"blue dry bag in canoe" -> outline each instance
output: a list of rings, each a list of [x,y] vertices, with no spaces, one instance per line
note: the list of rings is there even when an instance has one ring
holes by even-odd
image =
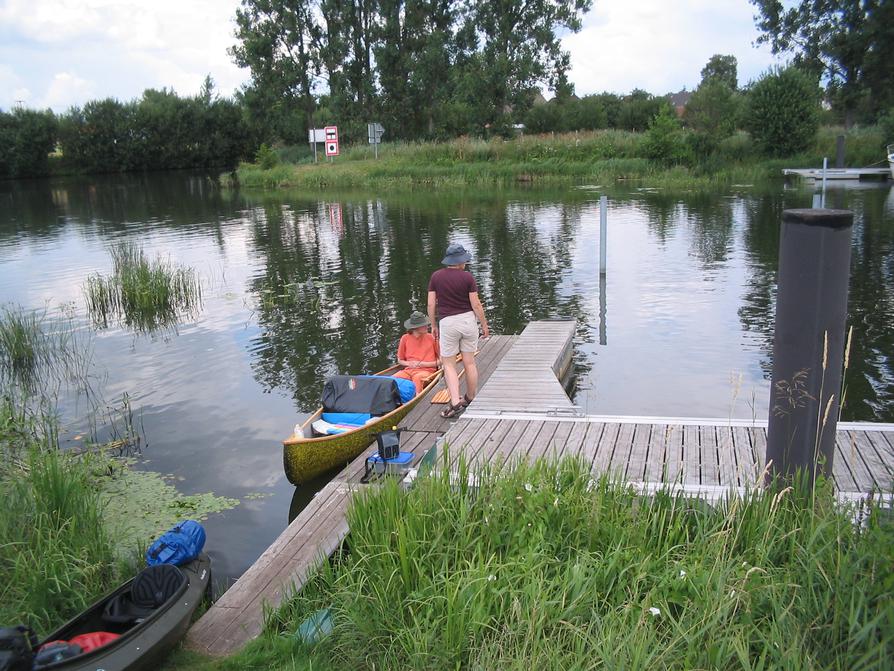
[[[159,537],[148,549],[146,555],[146,561],[148,566],[163,564],[181,565],[193,560],[197,557],[202,550],[205,542],[206,534],[201,524],[193,520],[187,520],[176,525]]]

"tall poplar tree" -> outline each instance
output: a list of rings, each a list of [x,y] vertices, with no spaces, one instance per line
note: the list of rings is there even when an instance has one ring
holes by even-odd
[[[465,15],[479,45],[465,81],[472,95],[481,123],[504,127],[512,110],[523,110],[529,106],[534,91],[542,84],[554,89],[564,85],[570,62],[570,55],[563,50],[557,32],[561,30],[576,32],[580,30],[582,15],[591,8],[592,0],[467,0]]]
[[[280,0],[244,0],[236,13],[236,36],[239,42],[229,50],[237,65],[250,68],[252,77],[251,87],[256,90],[256,97],[289,107],[297,103],[303,109],[308,127],[312,127],[316,101],[314,95],[320,71],[320,49],[321,31],[311,2]],[[290,109],[279,109],[280,114],[288,114]]]

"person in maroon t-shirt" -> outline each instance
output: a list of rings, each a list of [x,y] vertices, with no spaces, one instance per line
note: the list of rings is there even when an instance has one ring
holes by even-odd
[[[442,263],[446,267],[433,272],[428,289],[428,315],[433,325],[432,334],[438,339],[446,383],[451,397],[450,405],[440,414],[446,418],[455,417],[473,400],[477,392],[478,378],[475,356],[477,350],[480,321],[484,338],[489,338],[489,327],[478,294],[478,288],[474,278],[464,267],[472,257],[461,244],[450,244]],[[461,354],[466,376],[466,394],[460,399],[460,385],[456,368],[456,354]]]

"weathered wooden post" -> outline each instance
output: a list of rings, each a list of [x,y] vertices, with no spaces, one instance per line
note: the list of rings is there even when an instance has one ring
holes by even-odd
[[[818,471],[831,476],[836,436],[841,386],[850,263],[853,213],[847,210],[797,209],[784,211],[781,225],[775,329],[766,462],[769,466],[768,479],[778,476],[789,478],[798,471],[806,472],[812,483]]]

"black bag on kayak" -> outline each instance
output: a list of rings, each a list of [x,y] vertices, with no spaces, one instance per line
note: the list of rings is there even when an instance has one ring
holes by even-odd
[[[324,384],[322,398],[323,410],[328,413],[367,413],[374,416],[384,415],[396,409],[401,403],[399,387],[394,379],[382,376],[356,376],[338,375],[329,378]]]
[[[102,617],[103,621],[108,624],[129,625],[141,622],[179,593],[187,581],[186,577],[178,567],[172,564],[159,564],[142,570],[134,579],[129,590],[118,595],[106,603]]]
[[[35,649],[38,644],[37,636],[30,627],[20,625],[16,627],[0,628],[0,671],[30,671],[33,663]]]

